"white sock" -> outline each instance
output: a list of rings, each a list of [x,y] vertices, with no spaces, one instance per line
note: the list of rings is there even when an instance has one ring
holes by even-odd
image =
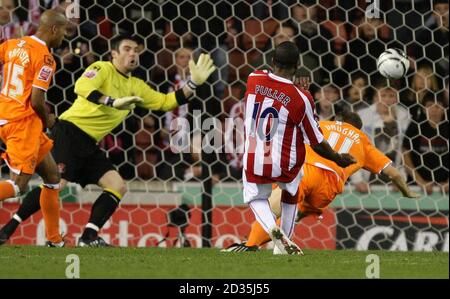
[[[295,219],[297,212],[297,204],[290,204],[282,202],[281,203],[281,228],[286,235],[287,235],[290,239],[292,235],[294,230],[295,223]]]
[[[260,223],[264,230],[268,233],[276,226],[275,218],[274,218],[269,204],[268,199],[256,199],[249,202],[249,205],[253,212],[257,221]]]
[[[98,232],[100,228],[96,225],[92,223],[88,223],[86,226],[86,228],[90,228]]]
[[[13,217],[17,222],[22,223],[22,219],[20,218],[21,217],[16,214],[14,214]]]

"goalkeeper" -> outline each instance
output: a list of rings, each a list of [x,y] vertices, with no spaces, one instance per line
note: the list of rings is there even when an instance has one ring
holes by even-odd
[[[160,93],[154,90],[143,81],[130,75],[139,65],[138,42],[133,38],[120,36],[111,41],[112,58],[111,62],[102,61],[96,62],[89,66],[80,78],[75,82],[75,92],[78,97],[70,108],[61,115],[50,133],[55,142],[52,152],[61,173],[61,183],[62,189],[68,182],[74,182],[79,184],[83,187],[89,184],[95,184],[101,187],[103,191],[93,204],[89,220],[78,242],[78,246],[86,246],[97,247],[109,246],[102,238],[98,236],[98,232],[115,211],[127,190],[123,179],[97,144],[101,140],[126,118],[130,111],[137,106],[152,110],[169,111],[188,102],[196,87],[204,83],[211,74],[216,69],[209,55],[201,54],[196,64],[192,59],[189,63],[189,71],[192,77],[180,90],[166,94]],[[8,223],[0,231],[0,244],[4,243],[13,233],[20,223],[29,217],[40,209],[39,202],[41,188],[37,187],[28,193],[18,211]]]

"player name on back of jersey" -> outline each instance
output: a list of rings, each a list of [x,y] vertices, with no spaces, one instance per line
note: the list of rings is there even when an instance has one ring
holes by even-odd
[[[349,138],[353,140],[355,143],[359,144],[360,142],[360,134],[349,128],[342,126],[342,124],[338,122],[337,122],[333,124],[329,124],[325,125],[325,127],[327,130],[337,132],[343,135],[345,135]]]
[[[286,94],[275,89],[275,91],[271,88],[261,85],[255,85],[255,94],[259,94],[276,100],[279,101],[285,106],[290,102],[290,97],[286,95]]]
[[[10,60],[11,60],[16,57],[18,58],[23,66],[25,66],[30,62],[30,58],[28,52],[23,48],[15,48],[8,53],[9,59]]]

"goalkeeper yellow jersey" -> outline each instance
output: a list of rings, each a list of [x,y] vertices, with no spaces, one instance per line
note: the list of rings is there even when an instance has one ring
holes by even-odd
[[[142,80],[132,76],[127,76],[119,72],[111,62],[99,61],[90,65],[79,79],[75,82],[75,92],[78,96],[73,105],[59,117],[59,119],[71,122],[98,142],[108,134],[126,118],[130,111],[128,110],[119,110],[115,108],[92,102],[86,99],[94,90],[112,98],[118,98],[128,96],[139,96],[145,101],[137,106],[153,110],[171,111],[178,106],[174,92],[166,94],[158,92],[153,89]]]

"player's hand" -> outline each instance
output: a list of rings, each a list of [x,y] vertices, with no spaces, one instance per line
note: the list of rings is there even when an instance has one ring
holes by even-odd
[[[298,76],[300,77],[295,77],[294,85],[299,88],[306,90],[309,90],[310,83],[310,77],[304,76]]]
[[[55,114],[48,114],[46,124],[46,128],[51,129],[54,125],[56,122],[57,118]]]
[[[346,153],[342,154],[339,154],[337,161],[335,161],[337,165],[344,168],[356,163],[356,162],[355,158],[351,155]]]
[[[127,96],[129,97],[124,97],[115,99],[112,104],[112,108],[113,107],[120,110],[131,110],[135,108],[136,106],[136,104],[142,103],[145,101],[141,98],[136,96]]]
[[[421,197],[421,195],[409,189],[408,188],[407,192],[404,193],[403,196],[408,198],[417,199]]]
[[[364,182],[354,183],[355,190],[361,193],[364,193],[365,194],[369,192],[369,185],[366,183]]]
[[[189,62],[189,69],[191,76],[191,81],[196,85],[200,85],[204,83],[208,78],[215,70],[216,68],[213,64],[212,60],[208,54],[205,54],[201,53],[197,62],[196,64],[192,59]]]

